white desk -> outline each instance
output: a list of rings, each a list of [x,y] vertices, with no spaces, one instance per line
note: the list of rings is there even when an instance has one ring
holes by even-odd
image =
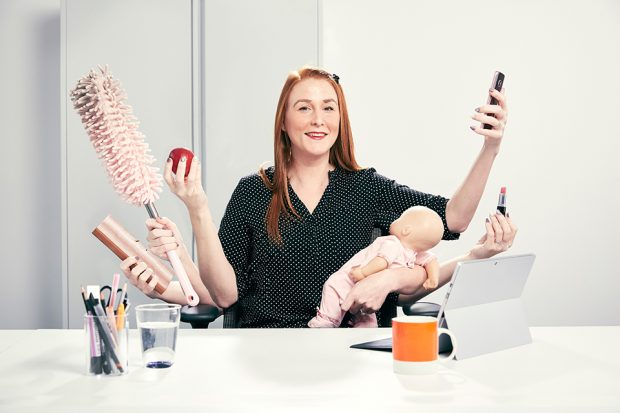
[[[620,327],[560,327],[556,328],[531,328],[534,344],[449,364],[438,374],[428,377],[401,377],[392,373],[391,353],[349,349],[349,344],[390,336],[390,329],[280,330],[180,330],[176,363],[171,369],[153,370],[140,367],[137,330],[130,330],[130,372],[122,377],[91,377],[84,374],[83,332],[79,330],[0,331],[0,412],[36,411],[124,412],[182,411],[177,407],[193,407],[202,412],[237,411],[265,412],[282,411],[342,412],[503,411],[620,412]]]

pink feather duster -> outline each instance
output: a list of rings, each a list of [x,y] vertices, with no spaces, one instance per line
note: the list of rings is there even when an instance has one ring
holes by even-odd
[[[80,79],[70,95],[75,108],[79,114],[92,143],[99,157],[103,162],[114,187],[123,200],[135,205],[140,206],[154,202],[162,190],[162,177],[158,172],[158,168],[151,166],[156,160],[150,153],[150,149],[144,139],[144,135],[138,130],[139,122],[132,112],[132,108],[124,102],[127,96],[119,81],[112,77],[107,67],[99,67],[100,71],[91,70],[89,74]]]
[[[157,168],[152,166],[155,160],[149,153],[150,149],[144,140],[144,136],[138,129],[139,124],[130,106],[125,103],[127,95],[121,87],[120,82],[113,78],[106,67],[92,70],[80,80],[70,94],[74,107],[77,111],[96,151],[104,165],[117,193],[126,201],[137,206],[145,206],[151,218],[160,217],[153,202],[158,198],[158,192],[162,192],[162,178]],[[169,251],[167,254],[181,285],[188,303],[193,306],[199,304],[199,299],[190,282],[176,251]]]

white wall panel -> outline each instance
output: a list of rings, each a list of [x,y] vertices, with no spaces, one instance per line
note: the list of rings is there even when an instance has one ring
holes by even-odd
[[[66,149],[66,179],[67,283],[68,305],[67,313],[70,327],[80,327],[83,307],[79,294],[80,286],[93,283],[110,284],[114,272],[120,272],[119,259],[90,234],[92,229],[109,213],[145,244],[146,232],[144,221],[148,216],[145,209],[126,204],[116,195],[67,94],[80,77],[99,64],[108,64],[114,76],[120,80],[128,95],[127,102],[131,105],[161,170],[170,150],[179,146],[192,147],[192,9],[190,0],[114,0],[102,2],[95,0],[65,0],[66,57],[65,66]],[[183,205],[164,185],[164,191],[156,204],[161,215],[169,217],[177,223],[187,239],[191,241],[191,227]],[[133,305],[150,300],[132,287],[129,292]]]
[[[620,309],[616,238],[620,227],[614,215],[620,207],[618,154],[620,150],[620,125],[615,120],[619,113],[620,71],[620,2],[608,0],[555,2],[551,1],[409,1],[331,0],[323,2],[323,61],[327,69],[338,73],[347,96],[358,153],[362,164],[375,166],[379,172],[419,189],[450,196],[463,179],[480,148],[482,139],[469,130],[474,107],[484,103],[494,70],[504,71],[510,116],[500,154],[493,169],[478,211],[469,229],[458,242],[443,243],[435,250],[443,260],[464,252],[482,235],[485,215],[494,210],[500,186],[508,187],[508,209],[520,228],[512,253],[533,252],[539,255],[523,297],[532,325],[620,325]]]

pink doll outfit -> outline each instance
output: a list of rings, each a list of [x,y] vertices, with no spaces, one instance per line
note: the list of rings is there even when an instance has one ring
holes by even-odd
[[[386,259],[389,268],[397,268],[406,267],[411,268],[415,265],[424,266],[436,256],[426,251],[418,252],[404,247],[396,236],[390,235],[377,238],[371,245],[356,254],[337,271],[330,276],[323,286],[322,297],[320,306],[317,310],[317,315],[309,321],[308,327],[339,327],[346,312],[341,309],[341,304],[352,289],[355,282],[349,278],[349,273],[354,267],[367,265],[372,259],[378,256]],[[355,314],[352,323],[353,327],[378,327],[376,314]]]

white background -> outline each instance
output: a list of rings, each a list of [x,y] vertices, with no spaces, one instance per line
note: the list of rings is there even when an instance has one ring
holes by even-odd
[[[618,161],[620,130],[617,122],[620,88],[620,3],[611,0],[557,2],[457,1],[436,2],[313,0],[286,2],[230,2],[206,0],[204,10],[204,144],[205,182],[217,221],[237,180],[271,158],[272,125],[277,96],[288,70],[316,61],[339,75],[347,96],[359,162],[418,189],[450,196],[462,180],[479,149],[482,139],[468,129],[474,108],[484,102],[493,71],[503,70],[511,113],[504,141],[476,216],[459,242],[442,243],[435,251],[443,259],[462,253],[482,234],[484,216],[494,208],[499,187],[508,186],[508,207],[520,230],[512,253],[535,252],[538,257],[523,297],[531,325],[620,325],[620,306],[616,297],[620,287],[616,257],[619,166]],[[73,276],[62,272],[62,189],[63,145],[60,136],[60,4],[55,0],[1,0],[0,5],[0,78],[0,134],[7,148],[0,170],[3,226],[9,229],[2,238],[0,328],[46,328],[63,326],[64,310],[62,286]],[[155,106],[135,108],[144,126],[165,116]],[[166,38],[154,42],[145,38],[135,52],[165,48]],[[121,79],[128,90],[135,72],[150,70],[138,61]],[[183,222],[183,211],[170,198],[169,216]],[[87,34],[95,43],[103,41],[108,33],[104,29]],[[150,23],[147,18],[133,20],[136,34]],[[168,145],[163,143],[155,156],[164,160]],[[103,176],[97,187],[112,198]],[[80,156],[91,157],[93,150],[85,145]],[[116,268],[106,268],[100,276],[106,279]],[[178,102],[191,108],[187,95]],[[144,219],[139,212],[126,214]],[[174,85],[178,78],[166,79]]]
[[[500,186],[507,186],[509,211],[520,229],[512,253],[533,252],[538,256],[523,296],[530,323],[537,325],[620,324],[620,271],[617,264],[618,234],[620,227],[616,215],[620,207],[619,183],[620,126],[618,122],[620,86],[620,2],[614,1],[449,1],[396,1],[380,2],[341,0],[323,2],[324,65],[340,75],[346,91],[359,157],[363,165],[374,165],[378,171],[419,189],[449,196],[460,183],[481,146],[481,138],[468,130],[474,108],[483,103],[495,69],[506,73],[505,84],[510,113],[503,144],[475,218],[459,242],[443,243],[435,250],[442,259],[462,253],[481,236],[485,215],[494,210]]]

